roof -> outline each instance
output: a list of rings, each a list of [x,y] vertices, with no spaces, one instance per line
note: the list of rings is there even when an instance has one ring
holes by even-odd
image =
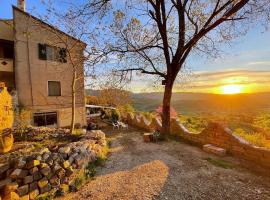
[[[63,34],[75,40],[81,42],[79,43],[83,43],[86,47],[88,45],[84,42],[64,32],[49,24],[34,16],[29,13],[24,11],[13,5],[12,7],[14,11],[15,10],[18,11],[36,20],[49,27],[57,31],[62,34]]]

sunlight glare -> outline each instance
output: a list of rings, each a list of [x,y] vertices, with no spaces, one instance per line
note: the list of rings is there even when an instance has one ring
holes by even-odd
[[[241,93],[242,89],[242,86],[240,85],[224,85],[226,86],[222,86],[222,90],[223,94],[236,94]]]

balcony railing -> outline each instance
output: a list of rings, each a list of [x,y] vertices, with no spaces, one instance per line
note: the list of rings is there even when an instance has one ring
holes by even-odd
[[[5,58],[0,58],[0,71],[7,72],[13,72],[13,59]]]

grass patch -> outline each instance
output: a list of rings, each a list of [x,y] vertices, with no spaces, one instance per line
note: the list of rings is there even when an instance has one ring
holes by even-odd
[[[230,162],[225,160],[217,159],[209,157],[208,157],[203,160],[206,160],[210,163],[218,167],[221,167],[226,169],[230,169],[235,168],[235,165],[234,164]]]

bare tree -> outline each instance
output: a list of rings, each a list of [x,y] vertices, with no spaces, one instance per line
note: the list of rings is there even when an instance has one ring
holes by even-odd
[[[162,132],[167,134],[170,130],[170,106],[172,91],[176,78],[187,62],[188,57],[193,53],[198,52],[209,56],[218,55],[219,51],[219,44],[228,43],[238,36],[245,34],[250,26],[254,25],[253,22],[261,22],[267,24],[269,20],[269,13],[270,7],[269,0],[207,0],[203,1],[199,0],[145,0],[109,1],[96,0],[97,5],[104,5],[110,2],[110,8],[105,15],[107,18],[100,19],[103,24],[108,24],[107,29],[105,28],[104,35],[109,35],[109,39],[102,41],[106,47],[106,55],[112,54],[117,56],[118,62],[116,72],[123,78],[129,78],[133,72],[150,75],[161,78],[165,86],[163,101]],[[92,1],[88,1],[80,10],[79,15],[87,15],[88,12],[94,12],[96,7],[91,7]],[[113,16],[113,20],[107,19]]]

